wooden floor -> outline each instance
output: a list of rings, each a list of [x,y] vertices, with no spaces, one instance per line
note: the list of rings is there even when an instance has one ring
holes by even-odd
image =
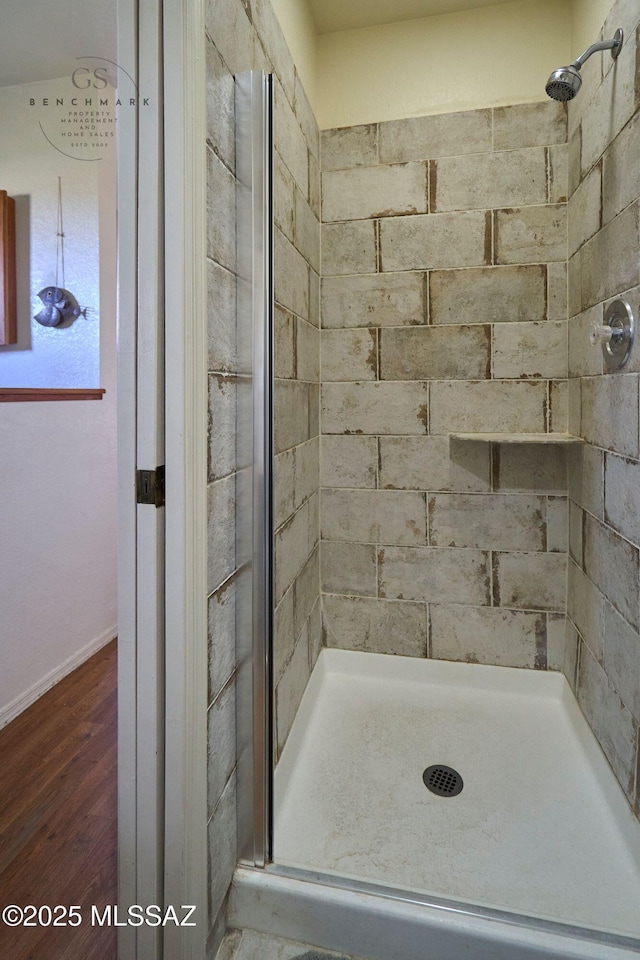
[[[84,924],[75,928],[8,928],[0,919],[0,958],[10,960],[116,960],[115,928],[91,926],[91,905],[102,906],[116,903],[117,789],[117,648],[114,640],[40,699],[0,732],[0,910],[7,905],[80,905]]]

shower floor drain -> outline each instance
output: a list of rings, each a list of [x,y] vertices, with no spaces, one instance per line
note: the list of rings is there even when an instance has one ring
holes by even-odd
[[[425,770],[423,774],[423,781],[426,787],[434,794],[445,797],[454,797],[461,793],[464,784],[461,776],[456,770],[448,766],[442,765],[432,765]]]

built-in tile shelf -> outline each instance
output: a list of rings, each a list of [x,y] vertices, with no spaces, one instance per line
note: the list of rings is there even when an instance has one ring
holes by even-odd
[[[566,433],[549,433],[545,434],[539,433],[450,433],[450,439],[454,440],[506,444],[534,444],[557,445],[580,444],[585,442],[582,438]]]

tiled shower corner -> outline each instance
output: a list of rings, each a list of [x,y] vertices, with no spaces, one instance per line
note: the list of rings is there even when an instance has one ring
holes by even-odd
[[[235,150],[233,73],[254,67],[275,72],[276,434],[276,754],[282,751],[321,647],[547,670],[563,670],[632,807],[640,816],[640,524],[639,348],[622,374],[605,374],[598,352],[588,344],[589,329],[613,297],[623,293],[640,312],[640,177],[631,158],[640,153],[637,6],[616,0],[604,32],[623,24],[627,41],[617,64],[597,56],[580,95],[567,111],[550,102],[389,121],[319,133],[269,0],[214,0],[208,5],[209,337],[210,456],[209,461],[209,743],[210,920],[221,912],[235,864],[235,635],[247,581],[236,553],[235,533],[243,472],[236,455],[236,399],[245,384],[235,344]],[[567,432],[584,438],[581,448],[502,446],[451,440],[450,432]],[[244,933],[238,960],[265,956],[273,949]],[[309,959],[303,946],[275,944],[277,960]]]

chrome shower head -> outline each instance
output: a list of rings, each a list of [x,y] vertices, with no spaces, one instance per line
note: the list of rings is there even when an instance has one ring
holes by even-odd
[[[562,102],[572,100],[578,93],[582,84],[581,68],[588,59],[596,52],[602,50],[610,50],[613,59],[617,59],[623,44],[623,30],[618,28],[613,39],[596,43],[589,47],[574,61],[570,65],[556,69],[551,75],[546,85],[546,93],[551,99]]]
[[[552,73],[546,85],[546,93],[552,99],[561,102],[569,101],[573,99],[579,91],[582,84],[582,77],[579,68],[572,65],[559,68]]]

